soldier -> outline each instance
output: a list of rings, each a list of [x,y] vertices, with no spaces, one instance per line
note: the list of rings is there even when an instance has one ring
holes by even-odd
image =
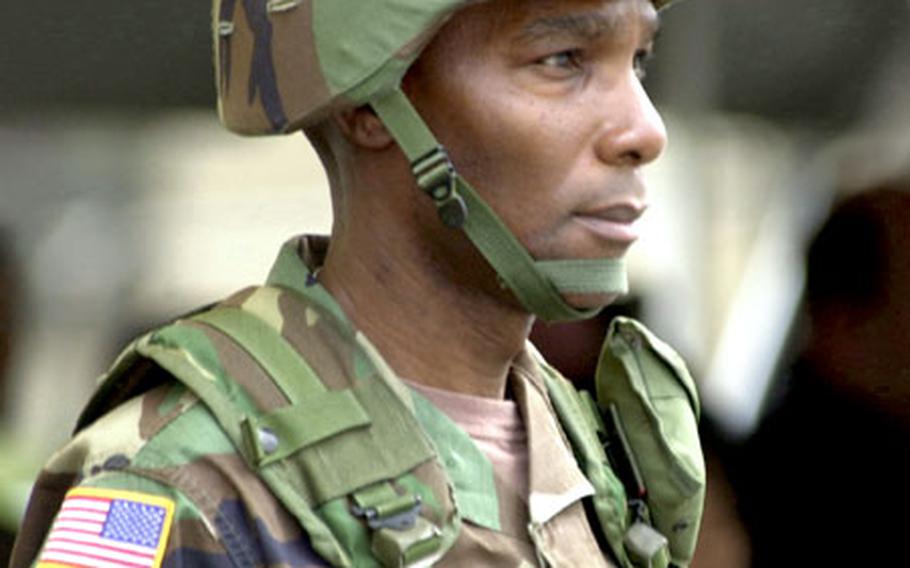
[[[574,390],[526,342],[533,319],[564,320],[590,317],[626,290],[623,256],[636,237],[634,222],[646,208],[640,169],[662,153],[665,129],[641,86],[642,64],[651,52],[663,0],[486,1],[444,0],[215,0],[214,11],[220,117],[230,129],[250,135],[305,131],[327,169],[333,200],[334,223],[331,240],[300,236],[283,247],[265,286],[251,288],[140,338],[118,359],[84,413],[73,441],[50,460],[37,484],[12,565],[291,566],[459,565],[524,566],[688,565],[700,520],[704,472],[696,431],[698,404],[691,379],[676,354],[633,320],[615,321],[598,370],[598,400]]]

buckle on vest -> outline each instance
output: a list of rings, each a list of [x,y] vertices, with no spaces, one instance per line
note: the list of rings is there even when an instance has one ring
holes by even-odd
[[[371,549],[373,553],[383,566],[392,567],[400,567],[411,566],[420,561],[424,561],[438,551],[442,543],[441,530],[423,517],[417,517],[413,526],[404,530],[380,529],[373,534]]]
[[[624,538],[624,544],[626,552],[637,565],[649,568],[653,566],[665,565],[660,559],[668,556],[668,540],[654,528],[638,520],[629,528]]]
[[[376,530],[386,528],[400,531],[413,527],[416,523],[422,503],[420,496],[404,494],[389,502],[385,502],[370,506],[352,505],[351,509],[355,516],[363,517],[370,528]]]
[[[436,206],[439,217],[446,226],[453,228],[462,228],[467,217],[467,208],[463,198],[457,193],[457,173],[445,149],[441,145],[412,162],[411,167],[414,176],[419,187],[432,198]]]
[[[419,515],[422,504],[421,496],[407,492],[399,494],[390,483],[382,482],[355,492],[352,496],[354,502],[351,507],[351,511],[355,516],[364,518],[372,532],[371,550],[382,565],[391,567],[408,566],[433,554],[439,549],[442,543],[441,532],[438,527]]]

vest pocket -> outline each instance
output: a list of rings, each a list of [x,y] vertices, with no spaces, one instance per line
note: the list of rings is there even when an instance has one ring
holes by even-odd
[[[612,324],[598,364],[597,377],[597,399],[602,408],[615,407],[646,489],[646,502],[655,528],[668,539],[672,564],[686,566],[694,552],[704,499],[705,467],[698,432],[700,407],[695,384],[682,360],[675,352],[636,321],[618,317]]]

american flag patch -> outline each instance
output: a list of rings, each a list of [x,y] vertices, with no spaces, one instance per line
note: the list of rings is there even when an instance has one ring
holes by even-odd
[[[144,568],[160,566],[174,512],[173,502],[166,498],[133,492],[90,488],[74,488],[68,492],[51,528],[38,560],[38,567]]]

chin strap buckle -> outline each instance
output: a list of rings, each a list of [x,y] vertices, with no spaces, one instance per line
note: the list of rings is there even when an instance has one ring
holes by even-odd
[[[412,162],[411,167],[414,176],[419,187],[434,200],[441,221],[447,226],[455,229],[463,227],[467,217],[467,208],[463,198],[459,194],[457,190],[457,179],[458,175],[445,149],[441,146],[437,146],[431,151]]]

